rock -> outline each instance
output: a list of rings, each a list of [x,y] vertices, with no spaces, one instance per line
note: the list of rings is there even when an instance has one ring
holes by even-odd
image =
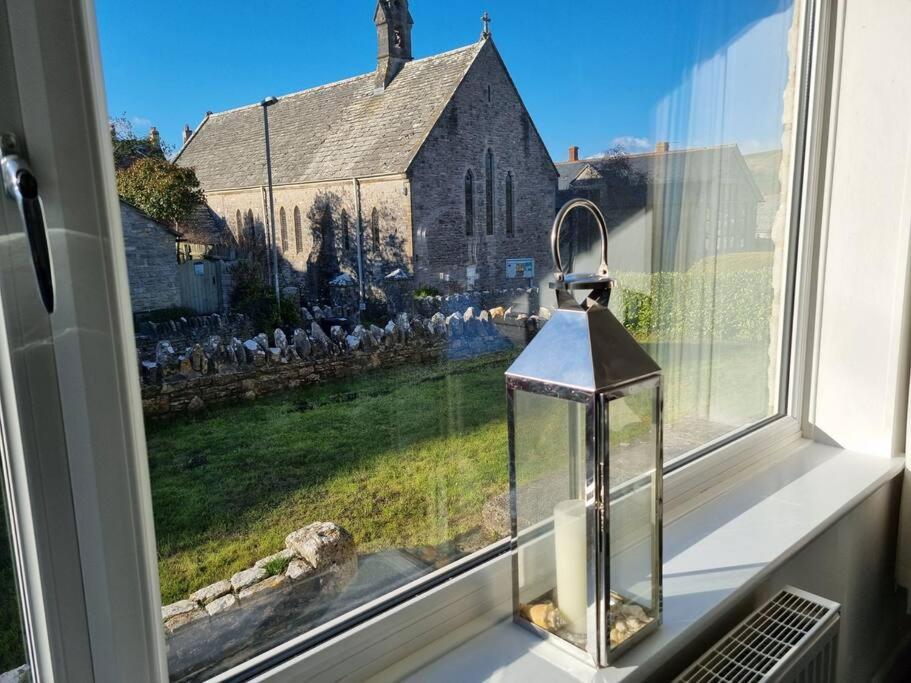
[[[343,343],[345,338],[347,335],[344,329],[341,326],[335,325],[330,327],[330,338],[334,341],[339,344]]]
[[[264,333],[258,333],[253,339],[261,349],[265,352],[269,347],[268,336]]]
[[[375,325],[371,324],[369,327],[369,333],[374,343],[374,344],[378,346],[382,344],[385,336],[385,333],[383,329]]]
[[[192,367],[192,362],[189,353],[179,356],[178,361],[178,370],[181,375],[187,376],[191,374],[193,370]]]
[[[309,356],[311,351],[311,346],[309,338],[303,329],[298,328],[294,332],[292,339],[292,343],[296,352],[300,358],[305,358]]]
[[[462,315],[458,312],[454,312],[446,318],[446,324],[450,337],[462,337],[464,330],[464,325]]]
[[[242,343],[245,351],[245,357],[247,363],[252,363],[257,350],[261,350],[259,346],[255,340],[250,339]]]
[[[279,574],[267,578],[252,585],[242,590],[238,594],[239,600],[243,601],[249,599],[259,593],[277,588],[289,580],[285,574]]]
[[[646,621],[650,619],[642,607],[638,605],[630,603],[622,606],[620,611],[625,616],[633,618],[642,621]]]
[[[545,307],[540,307],[537,314],[540,319],[545,321],[550,320],[552,314],[549,308]]]
[[[389,320],[386,325],[384,329],[386,345],[391,345],[396,343],[398,337],[397,332],[397,328],[396,324],[393,320]]]
[[[205,373],[208,363],[205,354],[201,345],[197,343],[192,348],[189,355],[190,356],[191,366],[193,371],[199,373]]]
[[[211,616],[225,612],[238,606],[239,602],[238,598],[232,593],[228,593],[215,599],[206,606],[205,611]]]
[[[286,571],[286,575],[292,580],[304,579],[314,575],[316,571],[304,560],[295,559],[290,562]]]
[[[300,558],[304,560],[320,574],[323,590],[340,591],[350,583],[357,571],[357,559],[354,539],[345,529],[331,522],[317,522],[293,532],[285,538],[286,547],[290,549]]]
[[[235,355],[237,363],[244,364],[247,362],[246,352],[244,343],[236,337],[232,337],[230,344],[230,347]]]
[[[208,614],[206,610],[201,608],[197,608],[193,611],[181,614],[165,621],[164,626],[166,634],[170,635],[188,624],[196,621],[202,618],[208,618]]]
[[[469,307],[465,312],[463,316],[464,332],[465,336],[470,337],[480,336],[482,334],[481,323],[474,308],[475,307]]]
[[[345,339],[346,345],[349,350],[355,351],[361,348],[361,340],[357,337],[353,335],[347,335]]]
[[[277,347],[269,347],[266,352],[268,362],[272,363],[276,363],[281,362],[283,357],[282,350]]]
[[[253,567],[260,567],[264,568],[271,562],[278,560],[292,560],[295,554],[287,548],[256,561]]]
[[[313,322],[314,318],[310,311],[305,307],[301,307],[300,312],[302,321],[307,322]]]
[[[205,605],[231,592],[232,588],[231,582],[227,580],[223,580],[200,589],[190,595],[189,599],[198,603]]]
[[[505,310],[502,306],[498,306],[490,309],[489,311],[489,315],[491,319],[501,319],[505,317]]]
[[[221,356],[223,352],[221,337],[217,335],[212,335],[208,337],[203,345],[203,350],[208,357],[213,359]]]
[[[248,401],[256,400],[257,396],[256,392],[252,390],[249,390],[243,394],[243,398]]]
[[[192,413],[196,413],[201,411],[206,407],[203,401],[198,395],[194,395],[190,401],[187,407],[188,412]]]
[[[235,591],[240,591],[268,577],[268,573],[263,567],[253,567],[236,573],[232,576],[230,580],[232,587]]]
[[[319,321],[325,318],[326,316],[322,310],[319,305],[313,305],[311,308],[314,320]]]
[[[325,333],[317,322],[313,322],[311,325],[311,330],[310,335],[314,343],[318,345],[324,352],[328,352],[330,348],[331,342],[329,338]]]
[[[162,620],[165,621],[174,617],[191,612],[199,607],[196,602],[192,600],[182,600],[177,602],[166,605],[161,608],[161,612]]]
[[[280,329],[275,329],[273,335],[276,347],[283,350],[287,348],[288,344],[287,338],[284,332]]]
[[[566,624],[565,618],[557,607],[550,601],[546,601],[541,603],[521,606],[520,611],[523,617],[527,619],[536,625],[549,631],[554,632],[564,628]]]
[[[446,318],[441,312],[436,312],[429,320],[430,325],[429,329],[431,333],[436,335],[445,336],[447,332]]]
[[[155,359],[159,366],[166,367],[174,364],[175,360],[176,354],[169,340],[162,340],[156,344]]]

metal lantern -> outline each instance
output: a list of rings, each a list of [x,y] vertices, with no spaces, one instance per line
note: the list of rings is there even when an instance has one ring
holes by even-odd
[[[607,224],[595,203],[575,198],[562,207],[554,222],[551,239],[555,269],[556,311],[507,371],[513,596],[516,621],[598,666],[605,666],[659,626],[661,620],[662,392],[660,368],[607,308],[614,281],[607,272]],[[559,255],[559,234],[567,215],[574,209],[586,209],[595,217],[602,239],[601,266],[595,274],[565,274]],[[581,304],[572,296],[575,290],[590,291]]]

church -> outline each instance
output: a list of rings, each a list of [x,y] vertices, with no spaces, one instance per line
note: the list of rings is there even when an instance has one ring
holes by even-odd
[[[415,287],[432,287],[445,292],[525,286],[550,269],[549,230],[555,211],[558,172],[493,41],[486,13],[482,35],[475,44],[421,59],[412,59],[412,21],[407,0],[379,0],[373,16],[378,40],[376,71],[281,97],[267,109],[260,103],[207,115],[185,141],[174,161],[194,168],[212,211],[229,227],[239,244],[270,241],[264,117],[267,113],[278,253],[282,285],[298,285],[308,298],[324,300],[333,281],[359,282],[367,296],[380,296],[389,278],[408,278]]]

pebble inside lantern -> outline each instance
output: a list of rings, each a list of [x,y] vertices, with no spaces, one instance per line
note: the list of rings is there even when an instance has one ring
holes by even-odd
[[[508,404],[510,493],[512,536],[512,572],[515,621],[598,666],[606,666],[658,627],[661,620],[662,400],[661,369],[610,312],[607,305],[615,282],[608,274],[606,222],[596,204],[576,198],[562,207],[555,220],[551,237],[558,309],[506,372]],[[565,274],[559,254],[559,233],[568,214],[575,209],[587,209],[594,217],[602,237],[601,266],[594,274]],[[572,293],[589,292],[580,304]]]

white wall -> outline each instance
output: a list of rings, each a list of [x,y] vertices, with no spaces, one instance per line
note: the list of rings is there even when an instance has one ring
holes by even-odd
[[[831,170],[823,206],[823,252],[819,284],[821,295],[818,313],[818,368],[815,379],[815,400],[809,415],[816,439],[831,441],[845,447],[884,456],[902,451],[908,373],[906,364],[909,228],[911,224],[911,186],[908,181],[911,164],[911,88],[908,83],[911,54],[911,3],[906,0],[842,0],[839,4],[842,48],[840,65],[836,62],[829,162]]]

